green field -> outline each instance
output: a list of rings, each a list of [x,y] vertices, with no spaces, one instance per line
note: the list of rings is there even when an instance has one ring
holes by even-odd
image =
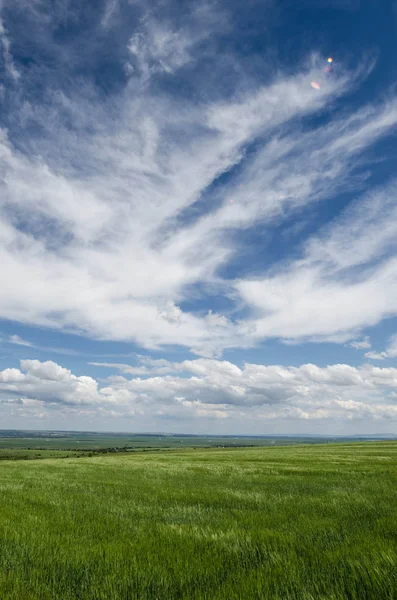
[[[284,437],[216,436],[156,434],[97,433],[93,432],[29,432],[0,430],[0,449],[30,449],[43,450],[47,449],[58,450],[85,450],[92,451],[108,449],[129,449],[133,450],[161,448],[220,447],[224,446],[231,447],[285,445],[304,443],[325,443],[336,438]]]
[[[88,453],[77,452],[79,451],[57,450],[38,450],[19,448],[4,449],[0,447],[0,461],[5,460],[25,460],[29,459],[32,460],[54,458],[62,458],[79,457]]]
[[[0,466],[0,598],[24,600],[174,600],[254,600],[259,599],[340,600],[397,599],[397,442],[235,449],[189,450],[157,453],[115,454],[92,457],[21,461],[2,460]]]
[[[59,450],[97,451],[102,450],[140,450],[188,448],[221,447],[250,447],[280,445],[290,445],[338,442],[359,441],[359,438],[327,436],[249,436],[217,435],[146,434],[58,431],[20,431],[0,430],[0,455],[2,449]],[[365,436],[361,441],[369,438]]]

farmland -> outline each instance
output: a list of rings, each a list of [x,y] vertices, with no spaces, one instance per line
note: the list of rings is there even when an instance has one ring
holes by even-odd
[[[3,460],[0,464],[0,597],[4,600],[73,600],[169,600],[330,599],[397,599],[397,444],[393,442],[297,446],[238,449],[211,449],[102,455],[90,457],[20,461]]]
[[[293,445],[305,443],[328,443],[338,441],[353,441],[354,438],[350,438],[318,436],[272,436],[195,435],[169,434],[140,434],[92,432],[54,431],[20,431],[0,430],[0,458],[2,449],[11,450],[52,450],[85,451],[114,450],[141,450],[220,447],[251,447],[275,445]]]

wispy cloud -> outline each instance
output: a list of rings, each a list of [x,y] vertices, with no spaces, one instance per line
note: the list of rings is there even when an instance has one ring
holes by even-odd
[[[216,271],[235,253],[226,232],[246,228],[260,219],[283,219],[289,211],[330,194],[350,172],[348,157],[366,148],[383,132],[395,124],[397,113],[394,103],[357,115],[353,122],[339,121],[316,132],[302,136],[292,119],[328,104],[334,93],[339,95],[346,83],[337,82],[321,95],[314,96],[307,86],[312,74],[308,72],[277,82],[243,97],[239,103],[218,103],[184,112],[158,99],[155,104],[124,100],[123,130],[112,133],[105,122],[92,138],[78,137],[78,153],[84,166],[88,157],[103,168],[86,179],[78,172],[65,175],[44,163],[19,154],[4,134],[2,144],[7,183],[4,192],[2,235],[2,271],[11,283],[0,307],[3,317],[26,320],[41,325],[72,328],[101,338],[132,339],[147,347],[180,343],[204,353],[218,352],[217,348],[250,345],[262,335],[297,335],[297,323],[291,325],[292,312],[281,328],[263,328],[260,321],[248,324],[225,320],[220,314],[216,323],[180,309],[188,284],[213,281]],[[171,224],[182,211],[200,201],[201,196],[219,176],[238,163],[243,164],[242,187],[232,194],[236,202],[230,205],[231,186],[216,192],[216,206],[191,224]],[[250,162],[245,165],[243,147],[259,135],[271,138]],[[249,281],[236,284],[236,290],[249,305],[256,301]],[[311,319],[311,331],[302,330],[300,334],[322,334],[324,327]],[[168,131],[192,130],[182,144]],[[58,247],[52,247],[49,224],[57,229]],[[285,127],[283,138],[273,135],[275,124]],[[23,225],[20,214],[30,214],[30,226]],[[127,123],[130,114],[136,114],[133,123]],[[330,165],[324,178],[324,160]],[[246,334],[257,329],[256,336]]]
[[[379,352],[369,352],[365,354],[366,357],[373,360],[383,360],[389,358],[397,358],[397,334],[394,334],[389,340],[387,348],[383,351]]]
[[[19,80],[20,74],[16,67],[15,67],[11,51],[11,43],[8,34],[1,17],[1,9],[2,7],[0,3],[0,48],[2,52],[3,63],[5,68],[6,73],[15,81]]]
[[[55,57],[66,70],[69,57],[75,70],[66,89],[56,80],[43,93],[43,101],[34,103],[31,86],[38,85],[38,71],[33,67],[15,98],[21,110],[1,132],[0,259],[4,284],[0,294],[0,318],[89,335],[98,339],[132,341],[149,349],[178,344],[205,358],[220,357],[226,348],[248,348],[271,336],[287,340],[327,340],[343,342],[358,338],[362,329],[396,313],[397,264],[393,255],[397,238],[396,181],[367,193],[363,189],[369,176],[368,152],[384,137],[394,132],[397,124],[397,99],[392,95],[385,101],[341,112],[335,105],[367,77],[371,64],[353,72],[341,66],[337,73],[326,77],[320,57],[313,55],[287,75],[281,68],[265,79],[237,78],[242,69],[238,56],[223,55],[236,72],[232,94],[228,93],[222,60],[211,60],[211,72],[204,69],[204,58],[217,56],[208,39],[227,26],[213,7],[204,4],[186,11],[184,19],[160,19],[149,10],[139,11],[118,60],[121,66],[128,60],[135,71],[127,80],[113,81],[115,92],[107,94],[89,78],[82,83],[74,75],[82,65],[77,49],[56,46]],[[242,237],[261,225],[265,233],[273,226],[293,222],[304,210],[330,199],[343,190],[357,195],[354,205],[290,254],[286,251],[277,265],[265,256],[254,277],[248,264],[236,276],[234,262],[244,244]],[[214,291],[229,302],[228,312],[188,307],[192,289]],[[47,6],[41,6],[41,25],[36,3],[26,9],[39,33],[32,38],[48,52],[55,40],[39,35],[52,18]],[[121,5],[110,0],[98,20],[106,30]],[[105,35],[94,37],[101,53],[107,56],[109,41]],[[42,62],[40,76],[56,76]],[[321,82],[319,91],[309,86],[312,79]],[[205,292],[197,292],[200,300],[207,300]],[[2,24],[3,45],[7,30]]]
[[[160,23],[155,23],[151,20],[143,24],[143,30],[134,34],[131,38],[129,44],[129,50],[133,58],[129,64],[132,71],[137,70],[145,80],[155,73],[161,72],[172,74],[191,60],[190,49],[195,43],[186,33],[172,30]]]
[[[256,321],[258,334],[296,338],[313,337],[332,340],[335,335],[340,342],[357,337],[357,331],[367,326],[374,325],[387,316],[395,314],[396,308],[395,300],[397,289],[397,265],[394,255],[397,210],[394,200],[397,188],[394,182],[359,199],[338,218],[317,235],[307,241],[301,257],[285,264],[280,272],[272,276],[250,281],[241,281],[238,287],[245,300],[262,311],[264,316]]]
[[[149,10],[141,19],[137,30],[131,37],[128,44],[130,56],[127,66],[129,73],[137,75],[144,82],[154,75],[163,74],[172,75],[189,63],[197,61],[204,50],[203,46],[199,47],[200,43],[210,38],[214,33],[218,34],[228,28],[227,12],[222,9],[219,3],[199,2],[189,11],[184,10],[179,24],[163,15],[161,19],[155,16],[155,11]]]
[[[388,358],[388,354],[386,351],[378,352],[373,351],[365,353],[365,357],[366,357],[373,360],[383,360],[386,358]]]
[[[75,350],[71,348],[66,348],[47,346],[43,346],[35,344],[33,342],[26,340],[22,338],[18,335],[14,334],[15,335],[9,335],[6,341],[11,344],[24,347],[28,347],[36,350],[41,352],[45,352],[50,354],[54,353],[56,354],[76,356],[84,356],[84,353]]]
[[[115,16],[119,12],[120,4],[120,0],[106,0],[104,6],[104,10],[101,22],[102,27],[108,27],[110,23]]]
[[[358,350],[362,350],[371,348],[371,345],[370,338],[367,336],[362,339],[352,341],[348,344],[347,345],[353,348]]]
[[[33,347],[33,344],[30,342],[21,338],[20,336],[16,335],[10,335],[8,338],[8,342],[12,344],[18,345],[20,346]]]

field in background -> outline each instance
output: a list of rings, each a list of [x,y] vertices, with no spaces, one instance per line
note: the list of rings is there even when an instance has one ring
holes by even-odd
[[[0,459],[8,454],[3,450],[22,450],[85,451],[90,452],[105,451],[130,451],[168,449],[218,447],[249,447],[281,445],[314,444],[319,444],[348,441],[355,441],[355,437],[293,436],[212,436],[161,434],[141,434],[45,431],[16,431],[0,430]],[[42,452],[40,456],[46,456]]]
[[[63,450],[54,450],[46,449],[42,450],[38,449],[12,448],[0,448],[0,460],[28,460],[26,459],[34,460],[46,458],[46,459],[53,458],[57,458],[80,457],[86,455],[90,455],[91,453],[86,452]]]
[[[220,449],[109,455],[60,460],[4,461],[0,462],[0,599],[5,600],[261,600],[384,600],[397,598],[397,442],[363,443],[224,450]]]

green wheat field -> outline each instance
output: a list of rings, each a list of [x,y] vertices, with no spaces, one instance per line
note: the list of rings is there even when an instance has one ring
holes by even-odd
[[[34,460],[1,460],[0,465],[0,599],[37,600],[251,600],[257,599],[336,600],[397,599],[397,442],[374,442],[368,443],[261,447],[245,449],[192,449],[155,452],[72,457],[64,453],[57,458]]]

